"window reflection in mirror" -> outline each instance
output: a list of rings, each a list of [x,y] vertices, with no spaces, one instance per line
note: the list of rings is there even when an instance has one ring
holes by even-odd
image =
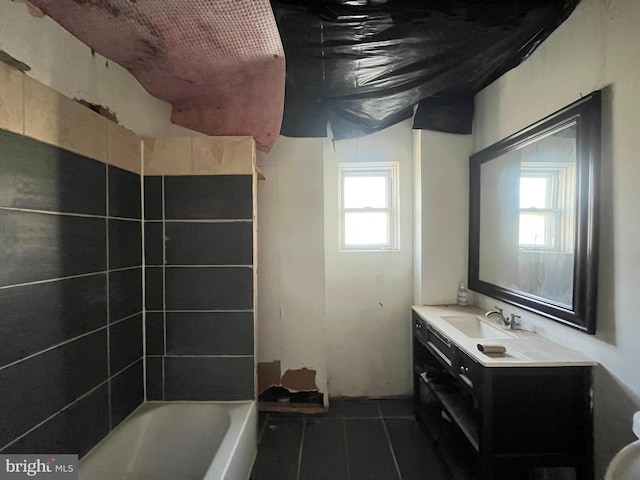
[[[576,199],[576,125],[573,123],[549,134],[536,142],[506,153],[481,167],[481,209],[483,217],[480,233],[480,279],[496,285],[544,298],[560,305],[571,307],[572,303]],[[505,262],[504,255],[510,260]]]

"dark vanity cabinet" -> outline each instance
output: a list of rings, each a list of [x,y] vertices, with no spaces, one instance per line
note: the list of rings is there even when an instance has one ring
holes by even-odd
[[[591,383],[592,374],[590,366],[522,366],[486,367],[460,348],[452,341],[413,312],[413,383],[417,419],[439,443],[447,428],[454,439],[446,448],[452,461],[459,465],[449,465],[454,469],[465,463],[464,478],[483,480],[522,480],[544,478],[548,469],[560,468],[575,480],[593,480],[593,431],[591,405]]]

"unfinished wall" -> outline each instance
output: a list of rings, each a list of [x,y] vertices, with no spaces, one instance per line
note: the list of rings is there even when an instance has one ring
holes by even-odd
[[[140,171],[140,142],[133,134],[18,72],[0,63],[0,128],[0,202],[0,295],[2,355],[0,362],[0,407],[4,413],[0,428],[0,451],[11,452],[85,453],[128,415],[144,399],[142,351],[142,241]]]
[[[325,202],[324,220],[327,335],[327,356],[329,391],[332,396],[358,396],[377,397],[407,395],[411,390],[410,354],[410,311],[413,293],[413,223],[412,142],[411,123],[406,121],[382,131],[359,139],[337,141],[334,146],[328,139],[324,144],[324,168]],[[385,162],[396,161],[400,163],[400,203],[400,247],[398,251],[358,252],[339,252],[338,217],[338,162]]]
[[[315,371],[318,390],[330,396],[400,396],[410,394],[410,311],[413,288],[413,266],[412,140],[410,121],[358,140],[345,140],[334,143],[328,139],[296,139],[280,137],[269,155],[258,155],[258,163],[267,178],[260,186],[259,201],[260,225],[259,302],[259,362],[280,361],[280,374],[303,368]],[[400,161],[401,250],[392,252],[338,253],[338,163],[350,161]]]
[[[468,213],[468,160],[471,150],[471,136],[428,131],[414,131],[414,150],[415,230],[416,246],[414,281],[414,303],[421,305],[451,304],[456,302],[458,283],[467,281]]]
[[[259,298],[259,361],[266,363],[279,361],[280,377],[290,370],[305,368],[316,372],[315,383],[320,392],[327,394],[324,240],[323,226],[324,204],[322,155],[323,139],[294,139],[280,137],[270,153],[258,155],[258,165],[264,173],[266,180],[260,183],[258,207],[260,221],[258,286]],[[303,390],[307,385],[293,383],[292,390]]]
[[[95,53],[48,17],[35,17],[28,13],[27,7],[20,2],[0,1],[0,49],[31,68],[26,74],[72,99],[81,99],[93,104],[100,105],[114,112],[120,124],[140,135],[152,136],[173,135],[188,135],[196,133],[170,123],[171,105],[152,96],[125,69]]]
[[[504,304],[506,311],[522,315],[524,324],[555,341],[580,351],[601,363],[595,374],[595,432],[596,478],[602,478],[607,464],[618,449],[634,439],[631,430],[632,413],[640,408],[640,377],[637,370],[638,348],[640,344],[640,326],[637,313],[638,286],[640,282],[640,203],[637,199],[637,189],[640,182],[640,163],[637,159],[640,146],[637,125],[640,120],[640,95],[637,87],[640,82],[640,52],[631,46],[640,43],[640,8],[635,0],[583,0],[572,15],[528,60],[477,95],[474,146],[477,151],[525,127],[594,90],[603,89],[600,259],[597,330],[593,337]],[[489,309],[496,303],[492,298],[480,297],[481,304]]]
[[[126,124],[147,135],[193,132],[171,128],[168,122],[169,109],[142,90],[121,68],[119,78],[109,77],[114,65],[102,67],[89,50],[48,20],[31,18],[23,5],[6,2],[0,5],[0,49],[27,63],[33,62],[28,75],[0,63],[0,129],[37,139],[44,155],[2,158],[1,228],[2,240],[5,256],[0,301],[5,313],[0,324],[5,355],[0,364],[5,421],[0,427],[0,450],[7,452],[78,452],[81,456],[122,420],[144,399],[142,292],[141,138],[29,76],[33,74],[67,93],[102,105],[117,113],[132,108]],[[202,398],[202,390],[210,398],[212,381],[193,390],[194,371],[202,367],[201,357],[210,358],[212,337],[216,346],[233,350],[231,364],[240,355],[246,378],[237,380],[234,368],[222,369],[242,398],[254,398],[254,322],[245,318],[233,323],[227,318],[210,318],[207,310],[205,319],[189,317],[171,325],[167,339],[161,337],[163,348],[182,350],[185,355],[167,369],[168,377],[177,378],[166,398]],[[256,182],[252,167],[255,147],[251,138],[196,138],[182,138],[175,143],[187,146],[187,155],[173,155],[164,139],[145,143],[149,171],[159,176],[225,174],[251,177],[244,195],[255,212]],[[256,264],[252,213],[245,219],[251,227],[241,236],[250,243],[247,270]],[[189,243],[181,251],[188,254],[193,244],[211,239],[205,231],[189,231]],[[255,276],[249,273],[244,305],[255,305]],[[225,398],[238,398],[237,391],[219,381],[214,387]],[[180,282],[174,282],[173,298],[193,295],[196,289],[185,289]],[[198,192],[178,188],[172,205],[179,207],[181,197]],[[239,170],[233,160],[240,155],[250,167]],[[194,339],[206,342],[206,352],[187,349],[199,348]],[[186,221],[175,228],[192,228]],[[193,220],[187,215],[171,219]],[[48,145],[65,148],[58,151]],[[37,43],[44,38],[48,45]]]

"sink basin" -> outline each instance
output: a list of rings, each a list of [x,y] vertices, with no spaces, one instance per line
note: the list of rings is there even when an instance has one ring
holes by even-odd
[[[640,478],[640,439],[622,449],[614,458],[609,465],[606,473],[605,480],[635,480]]]
[[[498,327],[493,325],[485,320],[473,315],[463,315],[457,316],[442,316],[441,318],[469,338],[480,339],[505,339],[514,338],[514,336]]]

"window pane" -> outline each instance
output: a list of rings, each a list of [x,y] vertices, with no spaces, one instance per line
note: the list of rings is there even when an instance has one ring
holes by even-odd
[[[543,209],[547,207],[547,178],[535,177],[522,177],[520,180],[520,209],[535,208]]]
[[[357,213],[349,212],[345,214],[345,245],[385,245],[389,244],[388,231],[388,222],[389,224],[388,214],[383,212],[375,212]]]
[[[343,208],[387,208],[387,176],[344,176],[344,201]]]
[[[519,241],[520,245],[537,245],[541,246],[545,245],[547,220],[544,214],[523,213],[520,215],[519,234]]]

